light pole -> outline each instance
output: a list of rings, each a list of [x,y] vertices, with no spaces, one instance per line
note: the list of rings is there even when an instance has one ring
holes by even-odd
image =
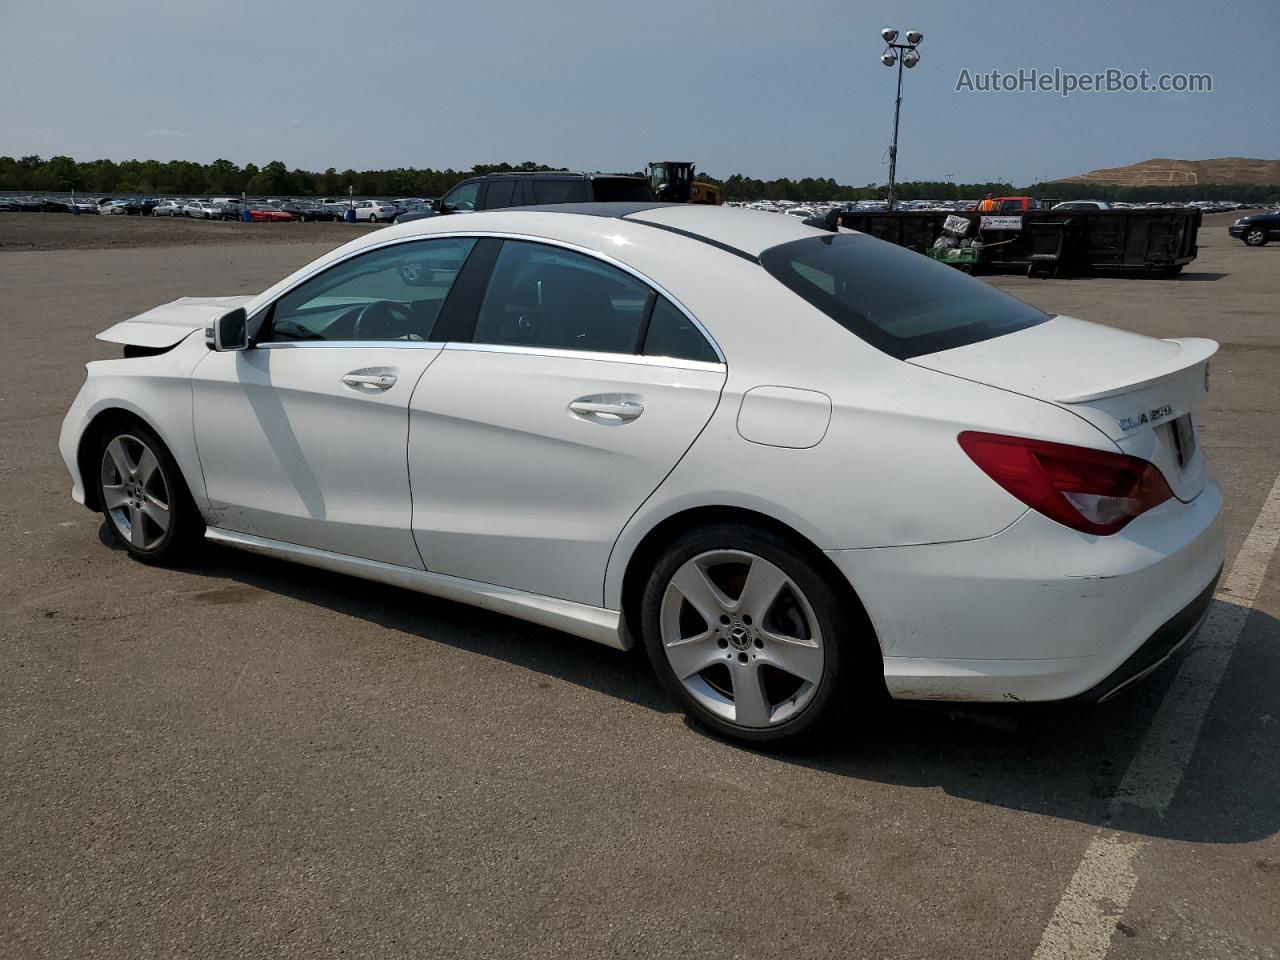
[[[912,68],[919,62],[920,57],[917,49],[924,39],[923,34],[918,31],[908,31],[906,35],[906,43],[897,43],[898,31],[891,28],[885,28],[880,33],[886,44],[885,52],[881,56],[881,62],[888,67],[897,66],[897,90],[896,94],[892,144],[890,148],[890,163],[888,209],[893,211],[895,200],[896,166],[900,110],[902,95],[902,75],[903,67]]]

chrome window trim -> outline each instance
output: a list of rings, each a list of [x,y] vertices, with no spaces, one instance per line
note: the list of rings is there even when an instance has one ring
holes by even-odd
[[[637,364],[647,366],[707,371],[723,373],[728,369],[724,362],[699,361],[665,356],[567,349],[546,347],[452,341],[444,344],[444,349],[473,352],[513,354],[540,357],[574,359],[593,361]]]
[[[446,343],[433,341],[367,340],[300,340],[298,341],[278,341],[259,343],[255,349],[289,349],[293,348],[348,349],[431,349],[438,350],[444,347]]]
[[[663,286],[634,268],[604,253],[566,241],[519,233],[503,233],[491,230],[483,231],[458,230],[445,233],[416,234],[406,237],[398,237],[353,251],[348,255],[317,268],[254,310],[248,321],[250,325],[257,322],[259,329],[267,311],[279,300],[316,276],[359,256],[403,243],[422,242],[439,239],[488,238],[534,242],[574,251],[608,264],[639,280],[667,299],[687,318],[709,343],[719,359],[719,364],[727,366],[727,360],[717,341],[692,312]],[[644,354],[593,354],[593,358],[600,356],[616,358],[644,358]],[[560,355],[574,352],[546,348],[544,352]],[[683,363],[704,363],[700,361],[679,361]],[[355,341],[366,344],[378,341]],[[259,343],[255,347],[264,347],[267,343]],[[678,358],[666,358],[673,362]]]

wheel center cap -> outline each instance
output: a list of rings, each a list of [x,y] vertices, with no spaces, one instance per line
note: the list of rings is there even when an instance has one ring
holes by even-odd
[[[727,638],[731,646],[735,649],[741,651],[745,651],[751,646],[752,638],[749,630],[742,623],[737,623],[730,628],[727,634]]]

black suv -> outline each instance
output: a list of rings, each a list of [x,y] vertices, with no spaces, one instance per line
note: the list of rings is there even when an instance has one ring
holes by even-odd
[[[532,205],[615,201],[648,202],[655,200],[647,178],[613,174],[570,172],[513,172],[491,174],[467,179],[456,185],[434,204],[434,210],[405,213],[395,219],[397,223],[438,215]]]

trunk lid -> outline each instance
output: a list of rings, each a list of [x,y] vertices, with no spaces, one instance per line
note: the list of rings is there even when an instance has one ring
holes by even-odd
[[[134,317],[111,326],[97,335],[97,339],[108,342],[151,348],[163,348],[172,347],[196,330],[203,330],[219,315],[249,302],[252,296],[228,296],[224,297],[183,297],[169,303],[158,306]]]
[[[1037,326],[977,343],[910,359],[915,365],[1049,402],[1079,415],[1111,438],[1123,452],[1148,460],[1160,468],[1176,497],[1191,500],[1204,488],[1208,467],[1200,448],[1198,414],[1208,390],[1208,361],[1219,345],[1215,341],[1197,338],[1161,340],[1071,318],[1059,316]]]

